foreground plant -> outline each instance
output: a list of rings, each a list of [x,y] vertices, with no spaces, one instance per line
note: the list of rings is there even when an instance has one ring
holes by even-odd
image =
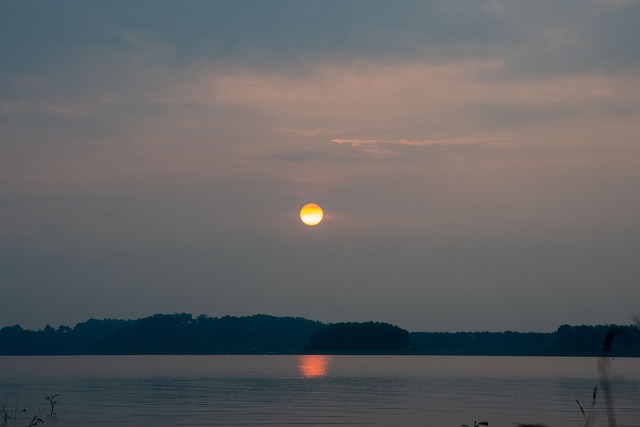
[[[50,404],[50,416],[53,416],[55,413],[54,408],[55,410],[55,406],[58,402],[57,400],[53,400],[59,395],[57,394],[54,395],[46,397]]]
[[[43,425],[44,423],[45,422],[41,419],[36,416],[38,415],[35,415],[28,426],[26,427],[32,427],[42,423]]]
[[[0,426],[5,426],[9,420],[16,420],[18,411],[17,406],[17,402],[12,409],[10,409],[5,396],[5,401],[0,408],[0,414],[2,418],[2,423],[1,421]]]
[[[597,390],[598,386],[596,385],[594,388],[592,396],[591,406],[588,411],[588,413],[586,412],[580,403],[578,399],[576,399],[576,403],[577,403],[585,420],[585,422],[584,427],[588,427],[592,425],[594,421],[594,417],[590,416],[592,415],[592,411],[594,407],[596,402]]]

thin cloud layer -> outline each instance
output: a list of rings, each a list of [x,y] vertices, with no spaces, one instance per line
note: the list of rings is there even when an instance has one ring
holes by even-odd
[[[447,145],[454,145],[452,146],[477,144],[500,141],[500,138],[464,137],[465,138],[449,139],[445,140],[393,139],[384,140],[380,139],[351,139],[337,138],[330,141],[340,145],[345,144],[351,147],[364,152],[376,155],[397,154],[392,147],[402,146],[417,147]]]
[[[90,317],[138,317],[158,312],[299,315],[325,321],[380,319],[414,330],[551,329],[562,323],[611,323],[627,321],[640,300],[638,250],[640,96],[640,1],[474,1],[446,2],[320,1],[123,2],[108,3],[64,2],[5,2],[0,8],[0,50],[4,53],[0,79],[0,281],[3,285],[0,325],[72,324]],[[327,217],[313,232],[300,227],[297,210],[310,200],[324,206]]]

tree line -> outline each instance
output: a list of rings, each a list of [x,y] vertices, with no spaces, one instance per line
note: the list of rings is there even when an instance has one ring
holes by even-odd
[[[187,313],[174,314],[159,314],[135,320],[90,319],[71,328],[66,326],[55,328],[48,325],[39,331],[26,330],[17,325],[0,329],[0,355],[18,354],[79,354],[206,354],[299,353],[312,334],[323,325],[319,322],[300,318],[259,315],[240,317],[231,316],[211,317],[203,315],[195,317]]]
[[[27,330],[17,325],[0,328],[0,355],[175,354],[263,354],[348,353],[446,355],[581,356],[601,356],[607,339],[606,354],[613,356],[640,357],[640,329],[635,325],[560,326],[556,331],[547,333],[529,332],[409,332],[396,326],[379,322],[348,322],[329,324],[297,317],[279,317],[266,315],[210,317],[203,315],[195,317],[187,313],[159,314],[135,320],[90,319],[73,327],[61,326],[55,328],[49,325],[39,330]]]
[[[421,354],[442,355],[476,355],[533,356],[572,356],[597,357],[602,355],[624,357],[640,357],[640,329],[635,325],[580,325],[576,326],[562,325],[556,331],[547,333],[531,332],[458,332],[454,333],[442,332],[420,332],[411,334],[411,346],[414,351]],[[609,347],[605,348],[605,339],[610,332],[615,332],[614,339]]]

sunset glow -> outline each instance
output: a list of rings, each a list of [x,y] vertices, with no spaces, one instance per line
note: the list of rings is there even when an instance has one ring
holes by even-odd
[[[104,2],[98,8],[74,0],[62,2],[2,2],[0,44],[3,57],[0,79],[0,282],[3,286],[0,324],[40,330],[43,325],[74,325],[94,317],[134,319],[149,313],[187,312],[217,316],[258,313],[299,316],[324,322],[385,320],[413,331],[551,331],[563,324],[626,324],[640,309],[639,216],[640,150],[640,0],[552,1],[409,1],[396,3],[367,1],[307,2],[272,1]],[[60,17],[70,17],[74,26],[61,25]]]

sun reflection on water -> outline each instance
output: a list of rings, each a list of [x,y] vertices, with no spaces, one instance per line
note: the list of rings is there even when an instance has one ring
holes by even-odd
[[[315,378],[327,376],[329,361],[329,356],[325,355],[303,355],[299,357],[299,367],[300,373],[303,378]]]

